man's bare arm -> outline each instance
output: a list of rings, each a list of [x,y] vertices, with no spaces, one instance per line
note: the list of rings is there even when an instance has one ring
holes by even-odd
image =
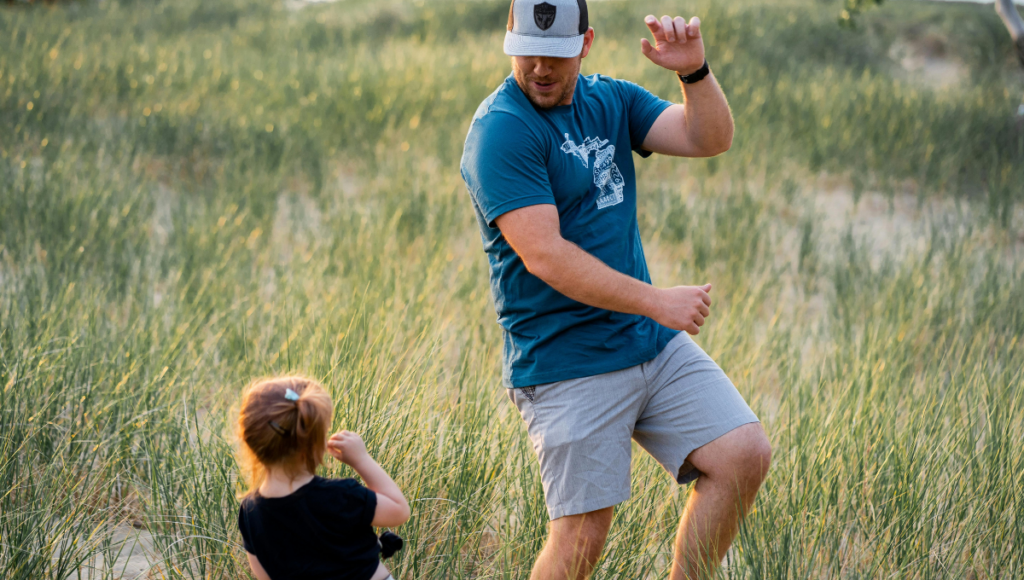
[[[725,97],[713,76],[709,74],[706,78],[696,84],[682,85],[685,105],[674,105],[665,110],[653,124],[644,141],[643,148],[654,153],[683,157],[711,157],[725,152],[731,147],[734,127],[731,113]]]
[[[661,114],[649,131],[643,144],[645,150],[668,155],[687,157],[709,157],[723,153],[731,147],[734,130],[733,119],[725,96],[713,74],[708,74],[703,80],[689,84],[681,83],[684,104],[671,106]],[[642,40],[642,52],[654,63],[678,74],[687,75],[699,69],[704,64],[705,56],[699,18],[693,17],[688,24],[681,16],[673,19],[666,16],[660,21],[649,15],[645,20],[655,39],[653,47],[647,39]]]
[[[555,205],[535,205],[511,211],[497,218],[496,222],[503,235],[524,262],[528,270],[557,291],[574,300],[597,308],[650,317],[664,326],[696,335],[709,314],[710,298],[710,284],[702,287],[686,286],[660,289],[618,272],[561,236],[559,217]]]

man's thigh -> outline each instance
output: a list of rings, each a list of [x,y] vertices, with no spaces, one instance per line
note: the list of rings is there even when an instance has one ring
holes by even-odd
[[[528,432],[539,461],[546,503],[551,520],[591,512],[613,506],[630,498],[630,474],[631,434],[644,402],[644,383],[638,366],[620,371],[519,389],[510,389],[509,394],[527,425]]]
[[[648,386],[648,400],[636,424],[633,438],[647,451],[682,485],[698,478],[701,473],[686,461],[691,452],[746,424],[759,420],[719,366],[686,333],[679,333],[655,359],[641,366]]]

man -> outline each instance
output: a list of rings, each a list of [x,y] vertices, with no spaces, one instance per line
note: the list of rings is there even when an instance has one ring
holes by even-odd
[[[499,323],[504,329],[504,383],[525,422],[539,460],[550,523],[548,541],[533,567],[532,580],[588,578],[603,548],[615,505],[629,498],[631,437],[657,460],[680,485],[696,480],[677,532],[671,579],[703,578],[719,564],[767,472],[771,450],[760,423],[722,371],[683,331],[696,335],[709,315],[711,285],[658,288],[651,285],[638,231],[633,150],[643,158],[655,153],[686,157],[711,157],[729,149],[734,128],[726,99],[706,63],[698,18],[645,18],[655,41],[641,40],[641,51],[650,61],[680,76],[684,105],[666,103],[635,84],[599,76],[581,77],[579,68],[595,42],[585,0],[513,0],[504,49],[512,58],[513,73],[477,110],[466,141],[462,169],[480,225]]]

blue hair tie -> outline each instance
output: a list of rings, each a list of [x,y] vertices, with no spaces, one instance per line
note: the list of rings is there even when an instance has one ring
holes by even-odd
[[[297,393],[290,388],[286,389],[285,398],[290,401],[298,401],[300,397]]]

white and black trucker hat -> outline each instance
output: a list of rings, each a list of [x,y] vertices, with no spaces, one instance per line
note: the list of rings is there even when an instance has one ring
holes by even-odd
[[[586,0],[512,0],[504,46],[504,53],[510,56],[541,56],[567,58],[578,56],[582,50],[584,35],[589,28],[588,10]]]

